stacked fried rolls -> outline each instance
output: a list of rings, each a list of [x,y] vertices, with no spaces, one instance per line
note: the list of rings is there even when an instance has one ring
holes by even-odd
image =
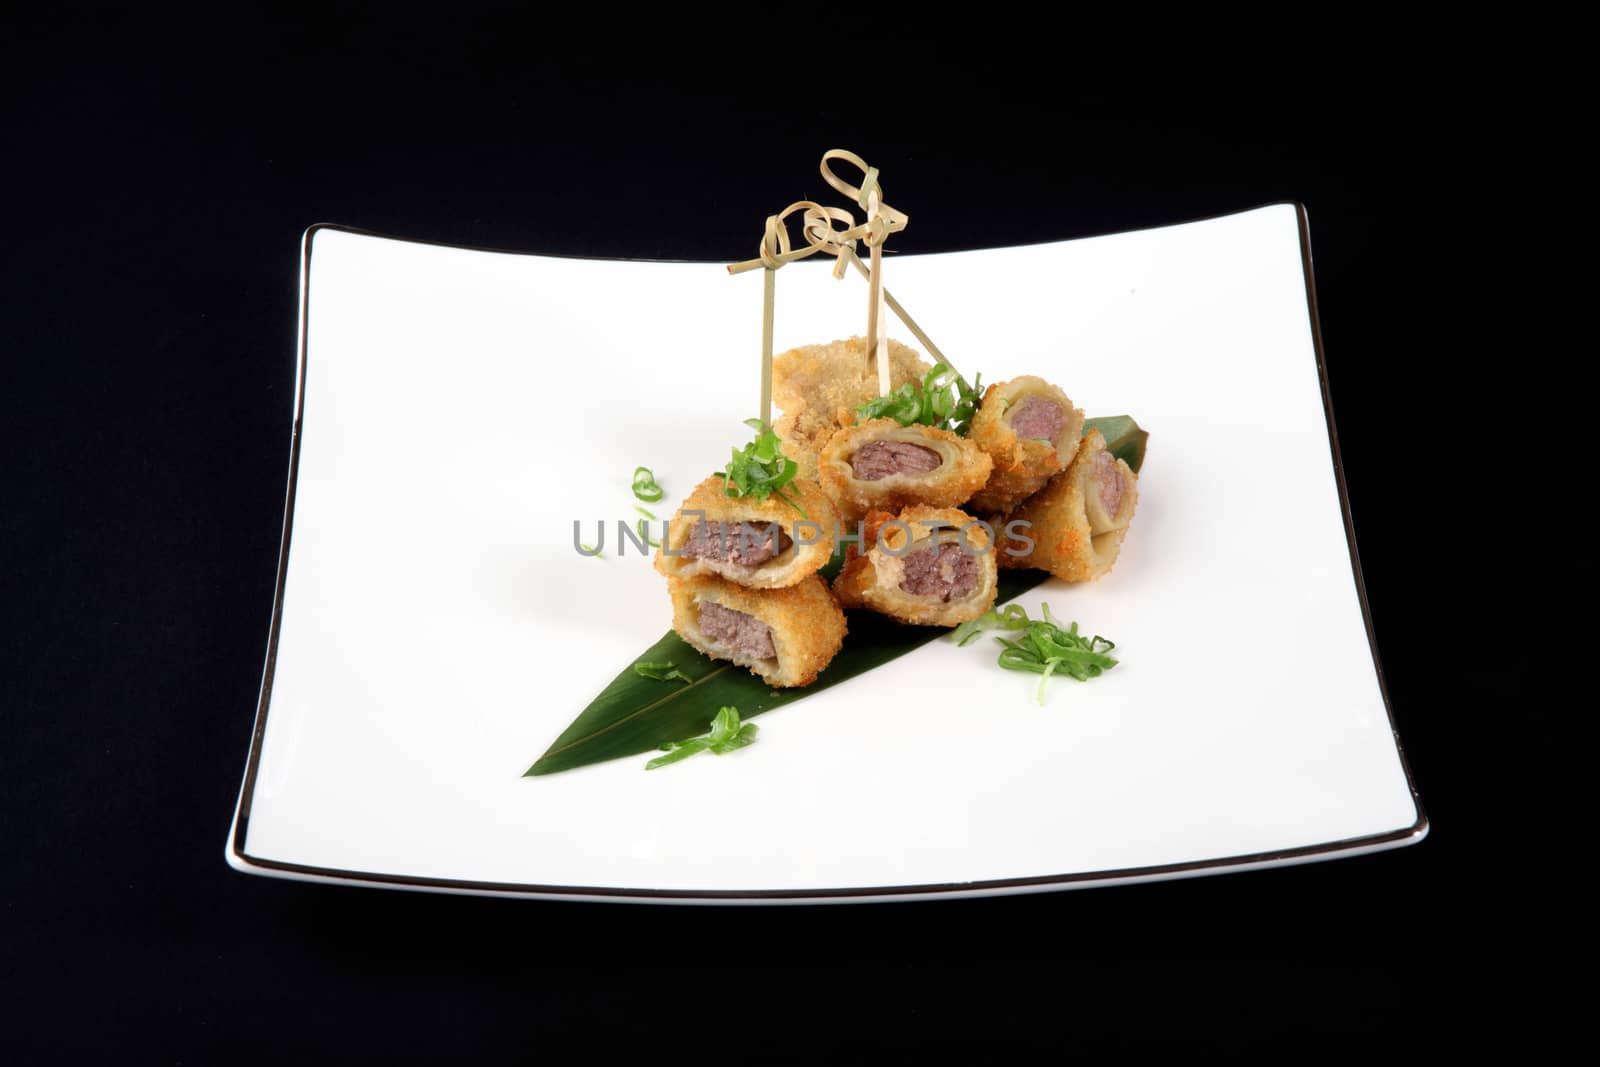
[[[1066,467],[1075,457],[1083,430],[1084,416],[1061,389],[1035,376],[1021,376],[988,388],[972,423],[971,439],[993,460],[993,472],[985,486],[969,502],[973,510],[986,513],[1006,511],[1040,489],[1049,478]]]
[[[689,644],[713,658],[737,663],[779,688],[809,684],[841,648],[847,625],[842,611],[817,572],[831,557],[837,519],[834,507],[814,481],[797,476],[784,490],[787,500],[774,494],[763,500],[726,496],[723,478],[714,475],[698,485],[673,516],[654,559],[656,569],[668,577],[673,607],[673,628]]]
[[[901,426],[896,420],[882,417],[838,430],[828,440],[817,459],[820,483],[847,521],[854,522],[872,511],[897,510],[904,506],[954,507],[965,502],[988,481],[992,465],[990,457],[976,444],[949,431],[921,425]]]
[[[667,534],[655,556],[655,568],[668,578],[688,578],[713,575],[753,588],[781,588],[793,585],[822,568],[831,557],[837,518],[833,503],[812,480],[796,477],[785,490],[789,501],[774,495],[763,499],[727,497],[722,478],[715,475],[698,484],[667,524]]]
[[[1069,582],[1092,581],[1111,571],[1138,503],[1137,476],[1125,462],[1109,453],[1098,429],[1090,429],[1068,468],[1051,478],[1044,488],[1008,513],[989,517],[1002,542],[998,558],[1001,567],[1042,569]],[[1019,519],[1028,522],[1024,536],[1008,536],[1003,532]]]
[[[997,561],[990,529],[959,509],[913,506],[902,509],[897,515],[876,511],[867,518],[861,547],[852,545],[832,589],[846,608],[866,607],[909,624],[951,626],[975,619],[991,608],[997,596]]]

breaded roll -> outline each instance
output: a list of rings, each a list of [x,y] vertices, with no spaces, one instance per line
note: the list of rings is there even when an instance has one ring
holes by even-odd
[[[1107,451],[1101,433],[1091,429],[1068,468],[1053,477],[1043,489],[1006,515],[990,518],[1001,546],[996,558],[1001,567],[1041,569],[1070,582],[1091,581],[1111,571],[1137,505],[1137,475],[1122,461]],[[1028,547],[1019,536],[1007,536],[1007,523],[1019,520],[1031,524],[1018,532],[1034,542],[1028,554],[1014,557],[1006,549],[1021,552]]]
[[[973,442],[948,431],[920,425],[902,426],[894,419],[883,418],[840,429],[829,438],[818,458],[818,475],[823,489],[846,521],[852,524],[871,511],[896,511],[905,506],[952,507],[965,503],[989,479],[993,461]]]
[[[668,579],[673,606],[673,628],[686,642],[713,658],[742,665],[774,687],[800,687],[811,683],[841,649],[847,626],[844,614],[821,577],[810,575],[797,584],[779,589],[753,590],[713,576]]]
[[[986,486],[969,501],[970,509],[983,513],[1006,511],[1040,489],[1049,478],[1066,467],[1073,459],[1079,447],[1085,417],[1061,389],[1035,376],[1023,376],[988,387],[972,423],[971,438],[993,459],[993,471]]]
[[[782,491],[803,508],[804,516],[774,494],[762,501],[751,498],[732,498],[725,495],[723,478],[714,475],[696,486],[667,524],[667,532],[655,554],[654,567],[667,578],[715,575],[755,588],[779,588],[795,585],[822,568],[831,557],[837,518],[833,504],[813,481],[797,475]]]
[[[817,455],[826,441],[839,427],[854,424],[856,407],[878,397],[878,381],[875,360],[869,356],[865,339],[860,336],[825,344],[801,346],[773,357],[772,399],[782,413],[773,428],[783,442],[785,454],[798,463],[802,477],[817,477]],[[919,382],[931,368],[915,349],[890,339],[891,390],[909,382]]]
[[[951,626],[977,618],[992,607],[997,595],[997,564],[993,541],[985,526],[959,509],[914,506],[903,509],[898,516],[874,511],[865,522],[864,551],[852,544],[833,589],[846,608],[864,607],[911,624]]]

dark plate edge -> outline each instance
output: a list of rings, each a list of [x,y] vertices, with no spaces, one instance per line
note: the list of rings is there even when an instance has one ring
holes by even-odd
[[[1413,824],[1393,831],[1291,849],[1183,863],[1050,876],[921,885],[810,890],[653,890],[490,882],[370,873],[282,862],[248,855],[244,849],[272,688],[281,623],[301,442],[307,359],[311,265],[315,236],[325,230],[410,243],[516,255],[540,254],[399,237],[337,224],[317,223],[308,228],[302,237],[300,314],[298,326],[297,381],[283,527],[267,653],[247,763],[225,855],[228,865],[242,872],[337,884],[443,892],[558,899],[674,903],[822,903],[1014,893],[1166,879],[1321,860],[1400,847],[1422,840],[1428,834],[1429,823],[1399,736],[1383,670],[1357,547],[1330,392],[1314,280],[1307,209],[1299,201],[1281,201],[1148,229],[1206,221],[1278,206],[1291,206],[1296,214],[1309,319],[1337,489],[1359,602],[1380,690],[1397,753],[1416,812]],[[688,262],[684,261],[633,260],[639,262]]]
[[[1429,822],[1399,734],[1380,656],[1358,548],[1332,402],[1314,278],[1308,211],[1300,201],[1290,202],[1296,212],[1311,332],[1328,431],[1333,467],[1355,583],[1380,692],[1388,719],[1394,744],[1417,817],[1409,829],[1419,840],[1428,832]]]
[[[245,854],[244,847],[274,679],[291,540],[301,446],[307,363],[311,256],[315,234],[324,229],[341,229],[331,224],[314,224],[303,233],[301,243],[299,316],[297,326],[296,383],[283,520],[267,648],[245,772],[237,801],[227,852],[229,865],[260,863]]]

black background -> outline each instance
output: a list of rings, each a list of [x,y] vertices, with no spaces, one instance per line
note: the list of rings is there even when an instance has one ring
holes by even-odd
[[[1355,25],[1238,29],[1073,21],[1070,35],[1023,22],[933,43],[878,35],[881,59],[845,45],[854,15],[820,16],[778,37],[660,35],[649,48],[534,26],[514,7],[417,20],[386,8],[331,6],[297,22],[231,11],[225,24],[77,15],[15,27],[3,78],[6,307],[0,788],[6,1039],[36,1053],[94,1047],[149,1061],[470,1058],[501,1044],[536,1055],[571,1037],[608,1050],[633,1037],[658,1049],[748,1055],[1028,1046],[1046,1052],[1215,1044],[1268,1056],[1369,1038],[1551,1052],[1593,1031],[1573,964],[1593,945],[1570,825],[1582,816],[1565,711],[1537,697],[1538,647],[1521,593],[1535,582],[1519,517],[1545,505],[1531,471],[1580,350],[1569,338],[1579,304],[1578,67],[1563,28]],[[763,216],[801,194],[820,195],[816,157],[838,144],[872,160],[913,224],[893,244],[906,253],[1066,238],[1185,220],[1288,199],[1308,205],[1330,383],[1372,611],[1395,714],[1433,829],[1422,845],[1373,857],[1174,883],[979,901],[786,909],[696,909],[464,899],[281,883],[230,872],[221,855],[251,729],[271,608],[292,410],[299,237],[315,221],[453,243],[572,254],[729,260],[752,255]],[[1250,670],[1250,634],[1212,634],[1218,671]]]

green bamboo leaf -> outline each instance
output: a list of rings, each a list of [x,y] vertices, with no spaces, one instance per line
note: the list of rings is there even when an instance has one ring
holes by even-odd
[[[1086,419],[1084,429],[1085,435],[1092,429],[1099,429],[1106,442],[1107,450],[1127,464],[1137,474],[1142,467],[1148,435],[1129,415]]]
[[[776,691],[743,667],[710,659],[671,631],[637,658],[647,662],[673,661],[690,682],[662,682],[640,676],[630,663],[555,741],[526,774],[536,776],[651,751],[668,741],[707,733],[720,706],[737,706],[742,721],[825,689],[892,660],[950,632],[947,628],[908,626],[869,612],[854,612],[844,648],[811,686]],[[999,598],[1007,601],[1043,582],[1049,575],[1038,571],[1002,571]]]
[[[737,706],[742,722],[845,681],[892,660],[951,632],[948,628],[909,626],[870,612],[853,612],[845,646],[813,684],[803,688],[775,690],[743,667],[710,659],[670,631],[623,669],[577,717],[525,774],[538,776],[656,750],[663,744],[708,733],[720,707]],[[1147,434],[1128,416],[1087,420],[1086,428],[1100,428],[1110,450],[1137,472],[1142,464]],[[999,574],[997,604],[1004,604],[1048,579],[1046,572],[1008,569]],[[682,680],[665,681],[643,676],[635,670],[635,663],[674,663]]]

